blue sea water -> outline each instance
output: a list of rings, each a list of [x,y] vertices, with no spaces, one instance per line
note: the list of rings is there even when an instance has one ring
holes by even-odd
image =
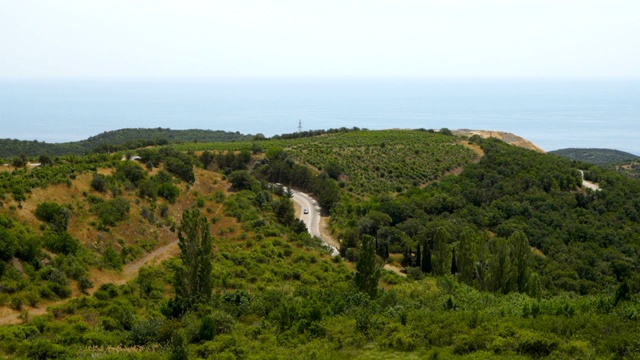
[[[147,80],[0,80],[0,138],[61,142],[82,140],[105,131],[127,128],[211,129],[253,134],[262,133],[268,135],[296,132],[300,120],[304,130],[350,127],[375,129],[398,128],[460,128],[507,131],[522,136],[548,151],[568,147],[587,147],[612,148],[640,155],[640,79],[620,80],[474,80],[390,79],[273,79]]]

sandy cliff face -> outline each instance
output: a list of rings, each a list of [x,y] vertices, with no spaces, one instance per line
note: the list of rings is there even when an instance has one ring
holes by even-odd
[[[455,135],[464,136],[471,136],[476,135],[480,136],[484,138],[490,138],[490,137],[499,139],[509,144],[517,146],[536,151],[542,153],[546,153],[541,148],[529,141],[519,136],[507,132],[484,130],[475,130],[461,129],[453,131]]]

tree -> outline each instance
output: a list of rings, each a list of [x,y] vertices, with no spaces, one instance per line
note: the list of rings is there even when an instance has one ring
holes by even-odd
[[[377,291],[378,281],[381,275],[381,271],[376,259],[375,246],[375,239],[371,236],[365,234],[362,238],[362,245],[360,253],[360,257],[356,265],[357,272],[355,278],[355,283],[359,290],[368,294],[372,298],[376,297]]]
[[[211,164],[215,161],[215,155],[209,151],[208,152],[207,150],[203,152],[200,157],[200,161],[202,162],[204,169],[208,169]]]
[[[38,204],[38,205],[35,211],[35,214],[38,219],[47,222],[50,226],[53,231],[57,233],[61,233],[66,231],[68,226],[69,221],[71,216],[71,212],[69,209],[54,202],[45,202]]]
[[[195,176],[192,164],[184,159],[174,158],[173,157],[165,159],[165,167],[168,172],[176,176],[182,180],[188,183],[193,184],[195,181]]]
[[[190,210],[186,209],[183,213],[181,224],[178,233],[179,242],[178,244],[181,250],[180,257],[182,264],[176,271],[175,278],[176,301],[183,303],[187,308],[194,304],[208,301],[211,296],[213,285],[213,281],[211,277],[213,253],[213,239],[210,233],[210,227],[205,217],[201,217],[198,209]]]
[[[431,249],[428,241],[424,241],[422,249],[423,253],[422,257],[421,270],[425,273],[431,273],[433,270]]]
[[[478,282],[479,289],[483,291],[488,289],[488,263],[489,251],[488,247],[489,241],[489,236],[488,232],[482,232],[478,238],[478,242],[477,261],[475,264],[475,275]]]
[[[456,260],[456,248],[454,247],[452,247],[452,253],[451,270],[451,274],[454,275],[458,273],[458,268]]]
[[[489,249],[491,254],[489,265],[490,286],[490,290],[494,292],[501,292],[506,294],[511,291],[512,270],[510,248],[504,238],[497,237],[492,240],[489,245]]]
[[[433,271],[435,275],[441,276],[446,274],[450,270],[451,260],[451,253],[450,248],[448,243],[450,236],[446,229],[443,227],[439,227],[436,231],[434,238],[434,246],[433,253],[434,251]]]
[[[527,237],[523,231],[516,231],[508,238],[511,249],[516,290],[522,293],[526,292],[528,288],[529,276],[529,266],[531,255],[531,249]]]
[[[476,262],[478,250],[477,251],[478,243],[478,238],[475,232],[471,228],[467,227],[463,231],[460,236],[458,244],[458,250],[456,259],[461,281],[469,285],[473,282],[476,269]]]
[[[229,181],[231,182],[233,190],[250,190],[256,181],[254,177],[250,175],[248,171],[244,170],[237,170],[232,172],[229,176]]]
[[[338,180],[343,171],[342,167],[335,161],[331,161],[325,166],[324,170],[330,178],[335,179],[333,180]]]

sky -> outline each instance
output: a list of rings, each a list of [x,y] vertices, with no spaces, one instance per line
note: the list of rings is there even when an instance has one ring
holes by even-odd
[[[418,77],[455,78],[640,77],[640,0],[324,0],[320,1],[290,0],[257,1],[247,0],[220,1],[216,0],[0,0],[0,78],[192,78],[215,77]]]

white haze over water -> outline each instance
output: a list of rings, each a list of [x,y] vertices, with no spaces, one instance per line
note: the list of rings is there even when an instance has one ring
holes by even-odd
[[[226,130],[248,134],[262,133],[268,136],[296,131],[300,119],[304,130],[352,127],[375,129],[402,128],[463,128],[512,132],[533,142],[547,151],[571,147],[591,147],[616,149],[640,155],[640,80],[446,80],[391,78],[304,78],[292,79],[264,78],[177,80],[34,80],[0,81],[0,137],[51,142],[79,141],[102,132],[124,128],[153,128]]]

